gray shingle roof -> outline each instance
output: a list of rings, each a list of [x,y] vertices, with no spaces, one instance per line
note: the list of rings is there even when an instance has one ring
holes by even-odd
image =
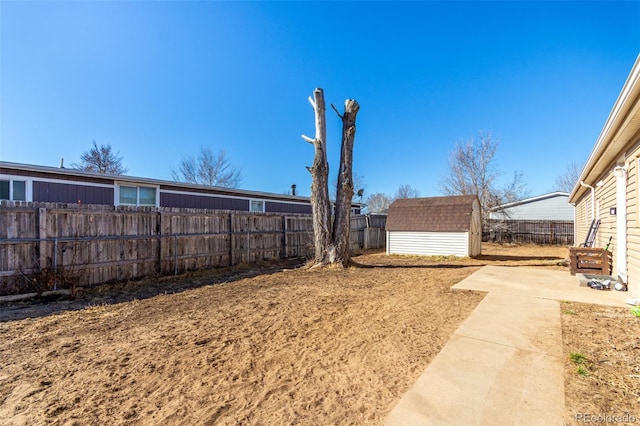
[[[461,196],[452,196],[420,198],[399,199],[392,203],[389,209],[386,227],[387,231],[443,232],[462,232],[470,230],[474,202],[478,198],[474,195],[465,195]]]

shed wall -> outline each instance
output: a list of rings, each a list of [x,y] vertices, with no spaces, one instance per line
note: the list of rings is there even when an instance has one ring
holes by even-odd
[[[389,231],[387,234],[387,254],[394,254],[416,255],[435,256],[440,255],[444,256],[453,255],[463,257],[469,256],[469,232],[413,232]]]

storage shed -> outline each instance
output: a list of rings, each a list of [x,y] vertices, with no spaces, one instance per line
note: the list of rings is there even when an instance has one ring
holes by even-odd
[[[436,255],[468,257],[478,256],[481,252],[481,235],[482,225],[480,204],[478,198],[474,195],[453,196],[401,199],[397,200],[390,206],[386,224],[387,242],[387,254]]]

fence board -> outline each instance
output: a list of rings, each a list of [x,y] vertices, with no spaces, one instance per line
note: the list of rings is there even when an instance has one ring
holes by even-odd
[[[154,274],[173,274],[191,270],[227,266],[245,262],[252,262],[290,257],[307,257],[313,254],[313,228],[311,215],[301,215],[164,208],[131,208],[83,205],[65,205],[45,203],[21,203],[1,202],[0,207],[0,295],[26,291],[27,275],[35,277],[47,270],[62,272],[78,277],[83,287],[110,281],[138,278]],[[351,221],[351,245],[353,249],[384,247],[384,217],[354,216]],[[379,230],[371,227],[372,222],[383,226]]]
[[[574,221],[541,221],[519,220],[489,220],[487,228],[483,233],[483,241],[500,242],[531,243],[557,245],[573,245],[574,241]]]

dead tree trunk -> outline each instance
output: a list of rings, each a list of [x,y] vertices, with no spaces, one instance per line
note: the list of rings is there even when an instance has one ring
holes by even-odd
[[[350,261],[349,246],[351,205],[354,191],[352,171],[353,149],[355,134],[355,121],[359,106],[355,100],[345,100],[345,111],[343,115],[338,114],[343,122],[342,143],[337,193],[335,208],[335,217],[332,228],[331,208],[328,192],[328,164],[326,154],[326,127],[324,95],[322,89],[315,89],[314,94],[314,99],[309,98],[315,113],[316,135],[314,139],[302,135],[303,139],[314,145],[315,153],[313,165],[308,168],[312,176],[311,200],[313,219],[315,252],[314,261],[315,265],[338,264],[344,266]]]
[[[311,197],[310,199],[312,208],[314,235],[315,254],[314,259],[315,264],[326,264],[328,260],[328,250],[330,243],[331,234],[329,229],[331,221],[331,214],[328,187],[328,173],[329,169],[326,152],[326,127],[324,94],[322,89],[318,88],[314,90],[314,99],[308,98],[315,112],[315,122],[316,134],[314,139],[301,135],[305,140],[313,145],[315,152],[313,165],[307,168],[310,172],[312,176]]]
[[[337,186],[337,190],[334,225],[329,252],[329,263],[338,264],[346,265],[350,259],[350,228],[351,206],[354,192],[352,166],[353,160],[353,148],[356,128],[355,125],[356,116],[359,109],[358,103],[354,100],[349,99],[345,101],[345,112],[341,115],[337,112],[343,123],[342,130],[342,138],[340,164]]]

